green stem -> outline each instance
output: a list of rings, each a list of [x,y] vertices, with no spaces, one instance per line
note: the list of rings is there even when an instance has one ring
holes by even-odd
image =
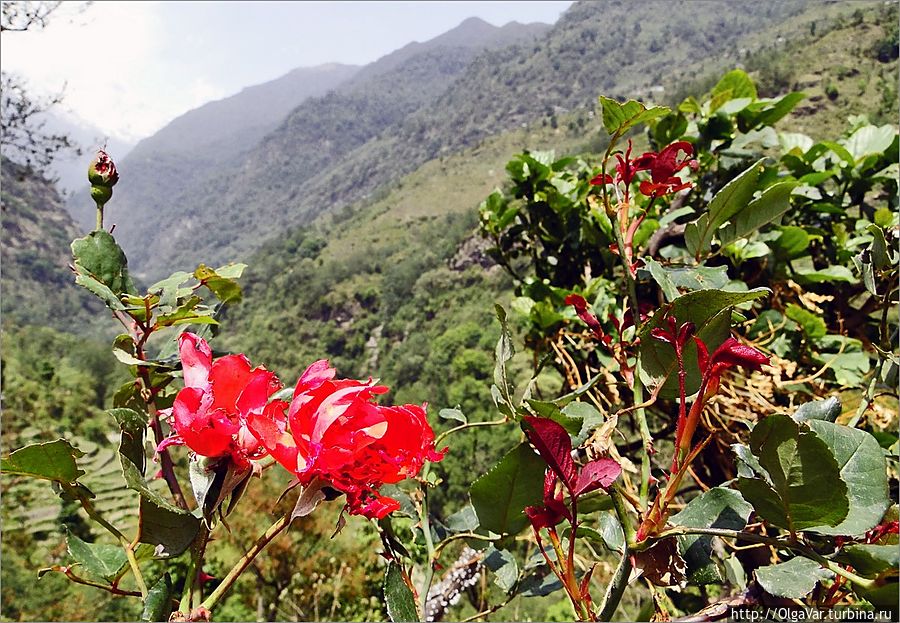
[[[612,500],[614,510],[622,527],[625,538],[626,547],[631,547],[635,541],[636,532],[626,507],[622,492],[618,483],[614,483],[609,491],[609,495]]]
[[[610,621],[618,606],[624,594],[632,568],[631,555],[627,545],[626,545],[619,562],[613,577],[608,586],[599,610],[598,620],[603,621]]]
[[[427,484],[422,484],[422,501],[420,509],[420,520],[428,556],[428,563],[421,591],[419,596],[422,619],[424,622],[427,609],[428,594],[434,577],[434,567],[436,560],[436,550],[432,538],[430,527],[430,522],[428,512],[427,498],[428,494],[427,488]],[[430,464],[426,464],[421,473],[422,482],[427,482],[427,477],[430,472]]]
[[[190,563],[185,578],[183,591],[181,601],[178,609],[186,613],[192,609],[192,605],[195,589],[199,587],[199,576],[202,565],[202,561],[209,535],[209,530],[204,522],[192,548]]]
[[[505,424],[509,421],[505,416],[504,418],[498,420],[467,423],[448,430],[438,435],[435,439],[434,444],[436,448],[439,447],[444,438],[450,435],[470,428],[494,426]]]
[[[104,208],[103,204],[97,204],[96,219],[96,230],[103,230]]]
[[[468,539],[492,542],[497,540],[491,537],[471,532],[465,532],[452,535],[437,544],[434,549],[433,560],[437,562],[444,548],[452,542],[463,539]]]
[[[123,533],[110,523],[99,513],[91,500],[86,495],[82,489],[78,487],[63,483],[63,486],[70,495],[77,499],[88,516],[112,534],[118,541],[122,547],[125,553],[132,571],[135,577],[135,581],[143,598],[147,596],[147,588],[141,573],[140,568],[134,555],[133,547]]]
[[[652,449],[652,439],[647,422],[646,414],[644,406],[638,406],[634,411],[638,424],[644,451],[641,458],[641,475],[640,500],[642,509],[646,509],[649,496],[649,485],[651,473],[650,456]],[[639,325],[640,319],[639,302],[636,289],[636,282],[630,265],[625,252],[625,242],[617,214],[613,219],[613,228],[619,250],[619,256],[623,265],[629,302],[634,318],[635,326]],[[641,367],[640,351],[635,353],[634,375],[632,391],[634,405],[642,405],[644,401],[643,396],[643,385],[640,377]]]
[[[252,547],[248,550],[228,573],[223,580],[211,594],[202,602],[200,607],[211,609],[231,587],[242,573],[252,562],[255,558],[275,537],[289,526],[291,522],[291,516],[289,512],[269,527],[264,534],[255,541]]]
[[[659,534],[655,539],[648,539],[648,543],[663,539],[668,537],[682,535],[706,535],[730,538],[769,545],[778,548],[787,549],[817,562],[825,568],[843,577],[854,584],[864,589],[871,589],[875,584],[875,580],[867,579],[859,576],[834,563],[815,551],[801,544],[772,537],[726,529],[716,528],[698,528],[676,527]]]
[[[143,600],[146,600],[148,594],[148,590],[135,556],[132,544],[127,541],[128,540],[123,538],[119,541],[124,550],[135,579],[135,581],[141,594]]]

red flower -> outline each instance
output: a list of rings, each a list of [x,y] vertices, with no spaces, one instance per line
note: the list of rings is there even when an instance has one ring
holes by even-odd
[[[249,421],[250,430],[277,461],[296,476],[302,485],[307,485],[315,478],[320,478],[347,495],[347,506],[350,513],[379,519],[400,507],[397,501],[378,494],[377,490],[384,484],[396,483],[419,472],[426,460],[440,461],[445,451],[437,452],[434,448],[434,434],[426,418],[424,407],[418,405],[380,406],[372,402],[374,395],[385,393],[388,388],[368,382],[347,379],[335,380],[336,371],[323,359],[310,366],[299,378],[290,405],[282,401],[273,401],[261,412],[255,412]]]
[[[692,186],[691,182],[686,182],[675,175],[685,167],[697,170],[698,166],[697,160],[690,158],[693,154],[693,146],[685,141],[678,141],[669,145],[658,153],[650,152],[643,155],[634,162],[635,170],[650,170],[651,180],[646,180],[640,183],[640,192],[647,196],[660,196],[677,192]],[[679,158],[681,153],[685,154]]]
[[[182,333],[178,339],[185,386],[178,394],[171,409],[171,422],[176,434],[160,443],[159,450],[174,444],[185,444],[197,454],[208,457],[218,457],[228,455],[239,465],[246,465],[248,459],[258,459],[266,453],[247,427],[248,418],[263,411],[270,396],[283,387],[275,374],[260,367],[252,369],[245,355],[228,355],[213,362],[211,349],[206,341],[191,333]]]

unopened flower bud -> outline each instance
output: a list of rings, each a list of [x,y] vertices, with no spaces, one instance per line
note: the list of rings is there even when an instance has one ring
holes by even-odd
[[[118,174],[114,162],[104,150],[98,150],[97,155],[88,167],[88,178],[91,184],[91,196],[98,208],[98,221],[97,228],[102,230],[102,208],[110,199],[113,192],[112,188],[118,181]]]
[[[118,175],[115,164],[106,152],[99,149],[96,156],[90,164],[88,170],[88,178],[93,186],[102,186],[111,188],[118,182]]]

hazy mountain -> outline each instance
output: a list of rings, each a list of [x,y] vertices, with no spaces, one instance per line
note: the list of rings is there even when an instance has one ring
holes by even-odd
[[[286,213],[271,221],[256,219],[290,199],[302,183],[336,167],[345,156],[435,101],[480,53],[518,41],[533,40],[549,29],[549,25],[511,23],[499,28],[474,18],[427,42],[410,44],[370,64],[329,94],[307,99],[287,115],[276,128],[254,145],[249,140],[244,143],[250,150],[230,166],[225,160],[201,149],[190,156],[205,163],[201,170],[171,162],[167,176],[158,156],[152,160],[143,156],[145,144],[158,144],[158,135],[142,142],[123,163],[119,171],[130,180],[112,203],[113,219],[120,224],[117,232],[139,273],[159,275],[177,258],[193,261],[213,261],[223,256],[230,244],[222,241],[235,236],[223,230],[210,231],[210,223],[227,219],[226,229],[233,227],[244,232],[243,240],[233,242],[244,248],[252,248],[270,233],[270,226],[292,220]],[[188,114],[203,115],[203,107]],[[169,176],[174,175],[178,183],[170,183]],[[166,180],[162,187],[157,180]]]
[[[130,196],[134,203],[146,203],[148,209],[154,209],[190,183],[233,161],[279,124],[290,111],[307,98],[325,94],[355,74],[359,67],[333,63],[309,68],[298,68],[275,80],[246,88],[235,95],[208,103],[179,116],[154,135],[139,142],[127,155],[118,153],[110,147],[110,152],[116,160],[120,174],[129,181],[127,190],[115,192],[127,204]],[[87,186],[82,186],[67,205],[78,222],[88,226],[94,215]]]

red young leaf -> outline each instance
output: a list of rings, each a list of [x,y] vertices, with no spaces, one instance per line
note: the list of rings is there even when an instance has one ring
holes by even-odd
[[[548,465],[557,475],[570,492],[574,490],[577,478],[576,466],[571,456],[571,441],[568,433],[564,427],[550,419],[525,415],[524,420],[527,425],[526,434],[541,456]]]
[[[605,490],[614,482],[621,472],[621,467],[615,460],[607,458],[601,458],[588,463],[583,467],[579,476],[574,490],[573,495],[576,496],[601,488]]]

